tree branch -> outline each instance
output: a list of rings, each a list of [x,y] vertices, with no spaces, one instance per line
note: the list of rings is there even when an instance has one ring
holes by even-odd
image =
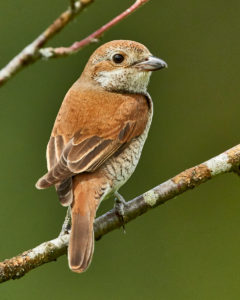
[[[133,5],[116,17],[106,24],[94,32],[84,39],[80,41],[76,42],[74,42],[71,46],[67,47],[51,48],[52,47],[40,49],[40,53],[45,57],[50,58],[69,55],[75,53],[87,45],[88,45],[93,42],[96,42],[98,38],[100,38],[103,34],[105,32],[118,23],[123,19],[129,15],[134,11],[140,6],[150,0],[137,0]]]
[[[190,189],[195,187],[220,174],[223,174],[227,172],[233,172],[240,173],[240,144],[231,149],[203,163],[184,171],[179,174],[127,203],[124,213],[124,222],[127,223],[151,209],[158,206]],[[12,279],[16,279],[21,277],[31,270],[45,263],[56,260],[61,255],[66,254],[69,238],[69,234],[64,234],[53,240],[44,243],[15,257],[6,260],[0,263],[0,283]],[[114,208],[95,220],[94,228],[95,234],[95,239],[98,240],[104,235],[113,230],[122,226],[122,222],[116,213]]]
[[[45,58],[46,59],[55,57],[59,57],[69,55],[75,53],[84,47],[97,40],[105,32],[115,25],[127,16],[135,11],[139,7],[145,3],[150,0],[136,0],[134,4],[125,11],[90,35],[86,38],[78,42],[76,42],[69,47],[49,48],[42,48],[46,43],[49,40],[60,31],[88,5],[94,1],[92,0],[71,0],[70,7],[57,18],[47,29],[30,44],[27,46],[4,67],[0,72],[0,86],[7,82],[11,77],[26,66],[36,61],[41,58]]]

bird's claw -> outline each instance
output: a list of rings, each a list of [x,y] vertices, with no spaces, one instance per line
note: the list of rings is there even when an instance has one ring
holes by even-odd
[[[127,203],[123,197],[122,195],[121,195],[117,192],[115,192],[115,204],[114,206],[116,213],[120,220],[122,224],[123,232],[126,233],[125,226],[125,222],[124,218],[125,214],[124,209],[127,205]]]
[[[68,207],[66,216],[64,222],[62,226],[61,232],[60,232],[59,236],[61,236],[65,234],[69,234],[71,229],[71,209],[72,208]]]

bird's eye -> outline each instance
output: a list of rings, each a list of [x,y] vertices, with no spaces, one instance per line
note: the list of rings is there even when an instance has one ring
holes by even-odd
[[[115,64],[116,62],[118,64],[123,62],[124,58],[125,57],[121,54],[115,54],[112,58]]]

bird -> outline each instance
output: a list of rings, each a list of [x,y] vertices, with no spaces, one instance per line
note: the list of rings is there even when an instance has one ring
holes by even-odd
[[[127,40],[113,40],[102,45],[91,55],[81,75],[68,91],[63,101],[55,121],[47,147],[46,155],[48,172],[37,181],[36,185],[37,189],[44,189],[54,185],[60,201],[63,206],[70,207],[71,211],[71,226],[68,250],[68,261],[70,269],[74,272],[81,273],[87,269],[91,262],[94,249],[94,221],[97,210],[102,200],[114,195],[120,200],[119,188],[127,181],[134,171],[138,163],[151,124],[153,112],[153,103],[148,93],[147,88],[152,71],[159,70],[167,67],[167,63],[161,59],[153,56],[146,46],[138,42]]]

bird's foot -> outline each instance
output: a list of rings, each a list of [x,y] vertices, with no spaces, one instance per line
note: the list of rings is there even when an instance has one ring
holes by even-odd
[[[61,232],[60,232],[59,236],[61,236],[65,234],[69,234],[71,229],[71,210],[70,205],[67,210],[67,212],[64,222],[62,226]]]
[[[123,232],[126,233],[125,227],[125,223],[124,216],[125,216],[124,209],[127,205],[127,203],[123,197],[122,195],[117,192],[115,192],[115,204],[114,206],[116,213],[120,220],[122,224]]]

